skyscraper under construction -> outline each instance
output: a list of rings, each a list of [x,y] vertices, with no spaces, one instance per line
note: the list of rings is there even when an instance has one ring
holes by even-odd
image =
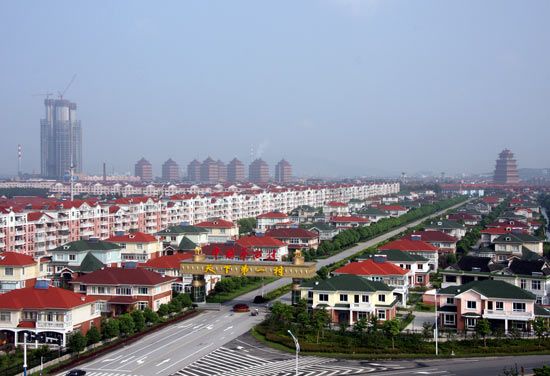
[[[44,101],[45,107],[45,118],[40,121],[41,170],[41,176],[48,178],[62,178],[70,174],[71,164],[73,167],[73,173],[82,173],[82,131],[80,121],[76,119],[76,114],[77,104],[64,99],[47,99]]]

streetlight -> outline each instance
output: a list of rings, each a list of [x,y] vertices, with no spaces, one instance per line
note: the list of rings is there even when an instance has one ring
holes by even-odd
[[[299,357],[298,359],[300,348],[300,346],[298,340],[289,329],[288,332],[293,339],[295,344],[296,352],[296,376],[298,376],[298,365]]]
[[[434,332],[435,340],[435,355],[438,356],[438,310],[437,312],[438,307],[437,294],[437,288],[435,288],[435,293],[434,297],[435,301],[435,328]]]
[[[27,376],[27,333],[24,333],[24,356],[23,371],[23,375],[26,376]]]

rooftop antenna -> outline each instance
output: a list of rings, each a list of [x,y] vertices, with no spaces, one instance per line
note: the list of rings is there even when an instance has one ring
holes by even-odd
[[[65,88],[62,92],[58,91],[59,99],[63,100],[63,97],[67,91],[71,86],[76,78],[76,76],[78,75],[74,74],[71,79],[67,86]]]

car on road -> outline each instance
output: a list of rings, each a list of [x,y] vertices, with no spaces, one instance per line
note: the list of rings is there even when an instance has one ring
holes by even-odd
[[[74,369],[76,370],[72,370],[65,374],[67,375],[64,376],[82,376],[86,375],[86,371],[78,369]]]
[[[249,312],[249,310],[250,310],[248,305],[243,303],[238,303],[240,304],[235,304],[233,307],[233,311],[236,312]]]

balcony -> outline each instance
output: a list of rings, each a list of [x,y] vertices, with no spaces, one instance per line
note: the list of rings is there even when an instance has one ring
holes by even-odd
[[[491,319],[498,319],[521,320],[529,320],[534,318],[534,314],[532,312],[518,311],[491,310],[485,309],[483,312],[483,317]]]
[[[355,311],[362,311],[373,312],[375,308],[374,307],[372,304],[368,303],[351,303],[350,306],[350,310]]]
[[[65,329],[72,328],[72,322],[68,321],[67,322],[59,321],[36,321],[36,329]]]

